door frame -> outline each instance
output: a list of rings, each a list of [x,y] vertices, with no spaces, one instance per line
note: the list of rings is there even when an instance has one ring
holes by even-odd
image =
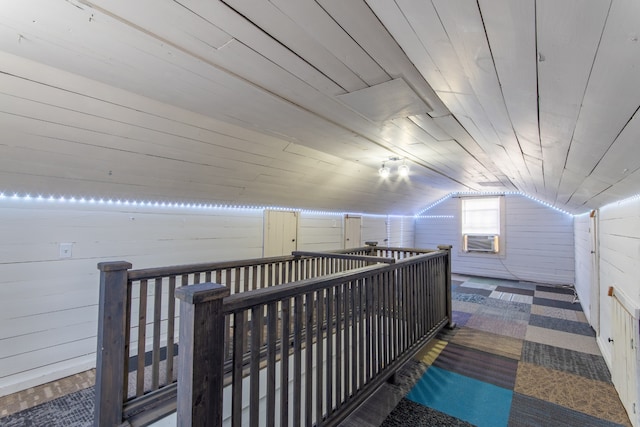
[[[591,267],[590,300],[590,314],[589,322],[596,333],[596,336],[600,336],[600,305],[601,301],[600,282],[599,249],[599,231],[598,222],[599,214],[598,210],[592,210],[589,216],[590,218],[589,230]]]
[[[344,226],[343,245],[344,249],[347,249],[361,246],[362,242],[362,216],[358,215],[353,215],[345,214],[344,219]],[[347,242],[349,241],[351,235],[350,232],[351,227],[350,225],[352,220],[358,219],[358,232],[359,240],[356,246],[349,246]]]

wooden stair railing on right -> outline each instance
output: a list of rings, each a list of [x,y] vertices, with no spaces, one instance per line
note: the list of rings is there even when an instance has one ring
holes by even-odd
[[[184,287],[176,290],[181,312],[178,393],[178,426],[219,426],[227,418],[235,425],[300,425],[333,426],[340,422],[444,327],[452,325],[451,304],[450,247],[441,247],[439,251],[412,256],[395,261],[227,296],[229,290],[217,284],[208,283]],[[230,384],[224,385],[225,347],[224,331],[229,325],[232,330],[232,363]]]

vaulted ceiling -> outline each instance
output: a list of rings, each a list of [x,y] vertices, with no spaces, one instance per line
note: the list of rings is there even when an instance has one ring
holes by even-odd
[[[640,3],[636,0],[224,0],[2,0],[0,12],[0,191],[47,194],[281,206],[378,213],[414,213],[447,193],[465,191],[519,191],[576,213],[636,194],[640,189],[640,127],[637,112],[640,105]],[[409,178],[379,178],[378,170],[384,161],[394,169],[405,161],[412,169]]]

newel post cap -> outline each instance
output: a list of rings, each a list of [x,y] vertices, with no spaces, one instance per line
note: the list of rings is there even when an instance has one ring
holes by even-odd
[[[185,302],[193,304],[198,304],[224,298],[230,294],[230,289],[225,286],[220,284],[207,282],[205,283],[195,284],[181,287],[175,290],[175,297]]]
[[[103,272],[114,271],[127,270],[132,268],[132,264],[128,262],[124,261],[113,261],[111,262],[101,262],[96,265],[98,269]]]

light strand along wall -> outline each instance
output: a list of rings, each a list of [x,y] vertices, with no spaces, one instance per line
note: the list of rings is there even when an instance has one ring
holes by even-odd
[[[462,240],[460,232],[460,199],[456,197],[446,199],[422,214],[415,220],[415,244],[419,247],[434,247],[440,244],[453,244],[452,261],[452,269],[454,273],[554,284],[574,284],[574,256],[573,217],[545,206],[526,197],[516,194],[506,194],[505,199],[505,220],[504,255],[470,254],[462,252]]]
[[[143,207],[16,200],[6,198],[0,202],[0,347],[0,396],[67,376],[95,366],[99,274],[96,266],[98,262],[123,260],[131,262],[134,269],[179,264],[262,257],[263,233],[263,211],[259,209],[218,209]],[[317,251],[343,248],[343,214],[320,214],[301,212],[298,230],[299,249]],[[367,224],[365,236],[386,236],[385,221],[379,222],[377,216],[363,215],[363,224]],[[60,258],[60,243],[71,243],[71,258]]]

